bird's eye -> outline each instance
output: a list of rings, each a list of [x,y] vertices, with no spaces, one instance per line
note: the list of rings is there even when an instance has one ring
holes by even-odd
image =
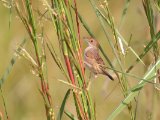
[[[90,41],[93,42],[93,40]]]

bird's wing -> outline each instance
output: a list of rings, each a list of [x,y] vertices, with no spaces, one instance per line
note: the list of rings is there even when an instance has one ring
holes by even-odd
[[[100,57],[98,49],[91,49],[86,52],[86,56],[91,59],[96,61],[98,64],[103,65],[104,65],[104,62],[102,58]]]

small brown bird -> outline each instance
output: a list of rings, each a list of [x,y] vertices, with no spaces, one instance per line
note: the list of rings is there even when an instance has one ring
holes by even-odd
[[[94,73],[94,75],[101,74],[108,76],[111,80],[115,80],[113,78],[105,69],[106,68],[103,60],[100,56],[99,53],[99,44],[95,39],[91,38],[84,38],[84,40],[86,40],[88,44],[88,47],[85,49],[84,54],[84,62],[86,66],[87,67],[88,67],[90,71]]]

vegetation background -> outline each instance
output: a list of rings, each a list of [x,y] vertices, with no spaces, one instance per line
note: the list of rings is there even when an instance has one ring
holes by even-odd
[[[137,58],[135,54],[133,54],[129,48],[130,47],[139,55],[145,51],[145,48],[151,40],[150,33],[150,27],[144,8],[143,2],[150,1],[148,0],[109,0],[108,2],[110,13],[114,20],[115,29],[117,28],[124,39],[128,42],[129,46],[123,45],[126,53],[123,57],[121,49],[120,51],[121,61],[125,71],[129,66],[134,65],[134,68],[130,72],[130,74],[134,74],[136,77],[127,76],[127,80],[130,88],[134,88],[152,65],[156,62],[153,47],[146,53],[142,60],[145,63],[137,62],[135,66],[134,63]],[[2,86],[0,102],[0,111],[2,119],[7,119],[8,114],[9,120],[46,120],[46,113],[42,96],[39,91],[40,87],[40,78],[36,76],[34,68],[30,61],[21,56],[19,56],[17,60]],[[29,36],[23,24],[14,7],[10,10],[3,0],[0,0],[0,76],[3,76],[16,50],[21,42],[24,38],[29,39]],[[89,91],[95,104],[96,116],[97,120],[102,120],[107,119],[110,114],[115,110],[124,98],[119,79],[116,78],[114,82],[106,82],[106,78],[100,75],[95,80],[91,80],[91,87]],[[159,89],[155,88],[155,83],[147,83],[138,96],[133,101],[133,110],[137,120],[158,120],[160,117],[159,110],[160,112],[159,103],[160,98],[159,93]],[[86,22],[96,38],[114,66],[118,70],[117,60],[113,53],[112,49],[109,44],[105,35],[102,27],[89,0],[76,0],[77,8],[78,11]],[[49,90],[53,101],[54,115],[57,116],[67,90],[72,87],[58,80],[66,81],[65,77],[53,59],[49,51],[46,46],[46,56],[49,86],[51,86]],[[50,40],[54,47],[57,54],[65,65],[65,63],[62,52],[59,47],[59,42],[54,28],[51,21],[42,17],[36,12],[44,13],[46,7],[43,3],[43,0],[33,0],[31,1],[36,21],[37,26],[41,26],[43,22],[44,33],[48,40]],[[153,16],[156,34],[159,30],[160,20],[158,5],[159,5],[158,1],[151,1],[150,5],[152,6],[154,16]],[[65,104],[65,110],[69,111],[76,116],[75,104],[74,101],[73,96],[70,96]],[[114,119],[119,120],[124,120],[133,119],[129,113],[127,107]],[[81,47],[83,52],[87,44],[82,40],[83,36],[89,37],[90,35],[80,22],[80,32],[82,43]],[[36,59],[33,45],[31,40],[28,40],[25,45],[25,50],[35,59]],[[107,33],[112,40],[115,37],[112,32],[112,29],[105,24]],[[101,7],[102,1],[96,1],[97,7]],[[68,115],[63,115],[62,120],[69,120]],[[85,75],[88,82],[89,76],[89,72],[87,69]],[[109,66],[102,54],[101,54],[107,66]],[[111,74],[115,74],[113,70],[109,70]],[[76,26],[76,20],[72,23]],[[124,15],[123,13],[126,7],[126,12]],[[8,111],[6,116],[5,110]],[[74,12],[72,17],[75,17]],[[22,13],[27,11],[21,11]],[[157,44],[159,46],[158,41]],[[157,47],[158,51],[159,47]]]

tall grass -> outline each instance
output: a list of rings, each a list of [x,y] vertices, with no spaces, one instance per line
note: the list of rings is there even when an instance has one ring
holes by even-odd
[[[18,1],[14,0],[9,2],[5,0],[0,0],[4,4],[10,6],[10,15],[14,9],[22,22],[28,34],[29,38],[26,38],[28,42],[32,42],[32,46],[34,50],[34,54],[29,54],[24,47],[25,42],[23,41],[16,51],[16,56],[12,58],[8,68],[0,80],[0,85],[1,87],[9,75],[18,55],[27,59],[30,63],[39,79],[39,92],[42,98],[46,113],[45,112],[47,120],[62,120],[65,114],[70,120],[92,120],[101,119],[96,117],[96,103],[94,102],[90,92],[87,88],[88,86],[88,77],[85,73],[85,67],[83,62],[82,37],[80,26],[82,25],[91,37],[96,38],[96,36],[82,16],[78,9],[78,5],[76,0],[40,0],[40,4],[43,4],[46,10],[44,14],[34,9],[33,1],[29,0],[24,0]],[[123,99],[119,101],[120,103],[110,115],[106,117],[107,120],[111,120],[116,118],[121,113],[125,107],[128,109],[128,115],[131,120],[137,120],[138,102],[140,101],[137,96],[139,96],[141,91],[147,83],[152,84],[155,91],[153,94],[158,97],[159,83],[159,71],[160,65],[158,40],[160,39],[160,33],[157,29],[156,16],[160,11],[160,1],[142,0],[142,2],[147,22],[148,21],[150,40],[146,45],[142,53],[136,52],[130,45],[121,33],[121,27],[123,24],[127,13],[128,7],[132,5],[131,0],[126,0],[122,13],[119,27],[116,25],[107,0],[101,1],[97,4],[96,0],[89,0],[90,5],[91,5],[105,36],[106,40],[110,47],[117,65],[114,65],[107,55],[101,44],[99,48],[108,64],[109,64],[109,69],[113,71],[120,86]],[[58,113],[55,113],[55,109],[53,104],[54,100],[50,91],[50,87],[48,73],[46,50],[48,50],[53,60],[61,71],[65,78],[65,80],[58,80],[62,83],[69,87],[65,94]],[[139,62],[144,65],[143,59],[148,52],[152,52],[153,60],[148,70],[144,74],[142,78],[135,75],[131,74],[132,69],[137,66]],[[56,40],[49,40],[46,35],[43,26],[38,25],[38,17],[43,18],[52,23],[52,28],[56,33],[58,45],[53,44]],[[67,111],[66,106],[69,97],[73,96],[74,106],[77,114]],[[127,48],[137,60],[129,64],[131,65],[126,69],[126,64]],[[139,82],[131,88],[129,76],[139,80]],[[5,98],[3,97],[2,88],[1,89],[1,93],[3,98],[3,102],[5,110],[5,115],[8,120],[9,118],[8,112],[6,107]],[[156,119],[156,114],[153,110],[153,118]],[[57,46],[61,54],[56,53]],[[106,30],[110,28],[111,34]],[[155,105],[159,103],[151,103]],[[9,23],[10,25],[11,20],[10,18]]]

